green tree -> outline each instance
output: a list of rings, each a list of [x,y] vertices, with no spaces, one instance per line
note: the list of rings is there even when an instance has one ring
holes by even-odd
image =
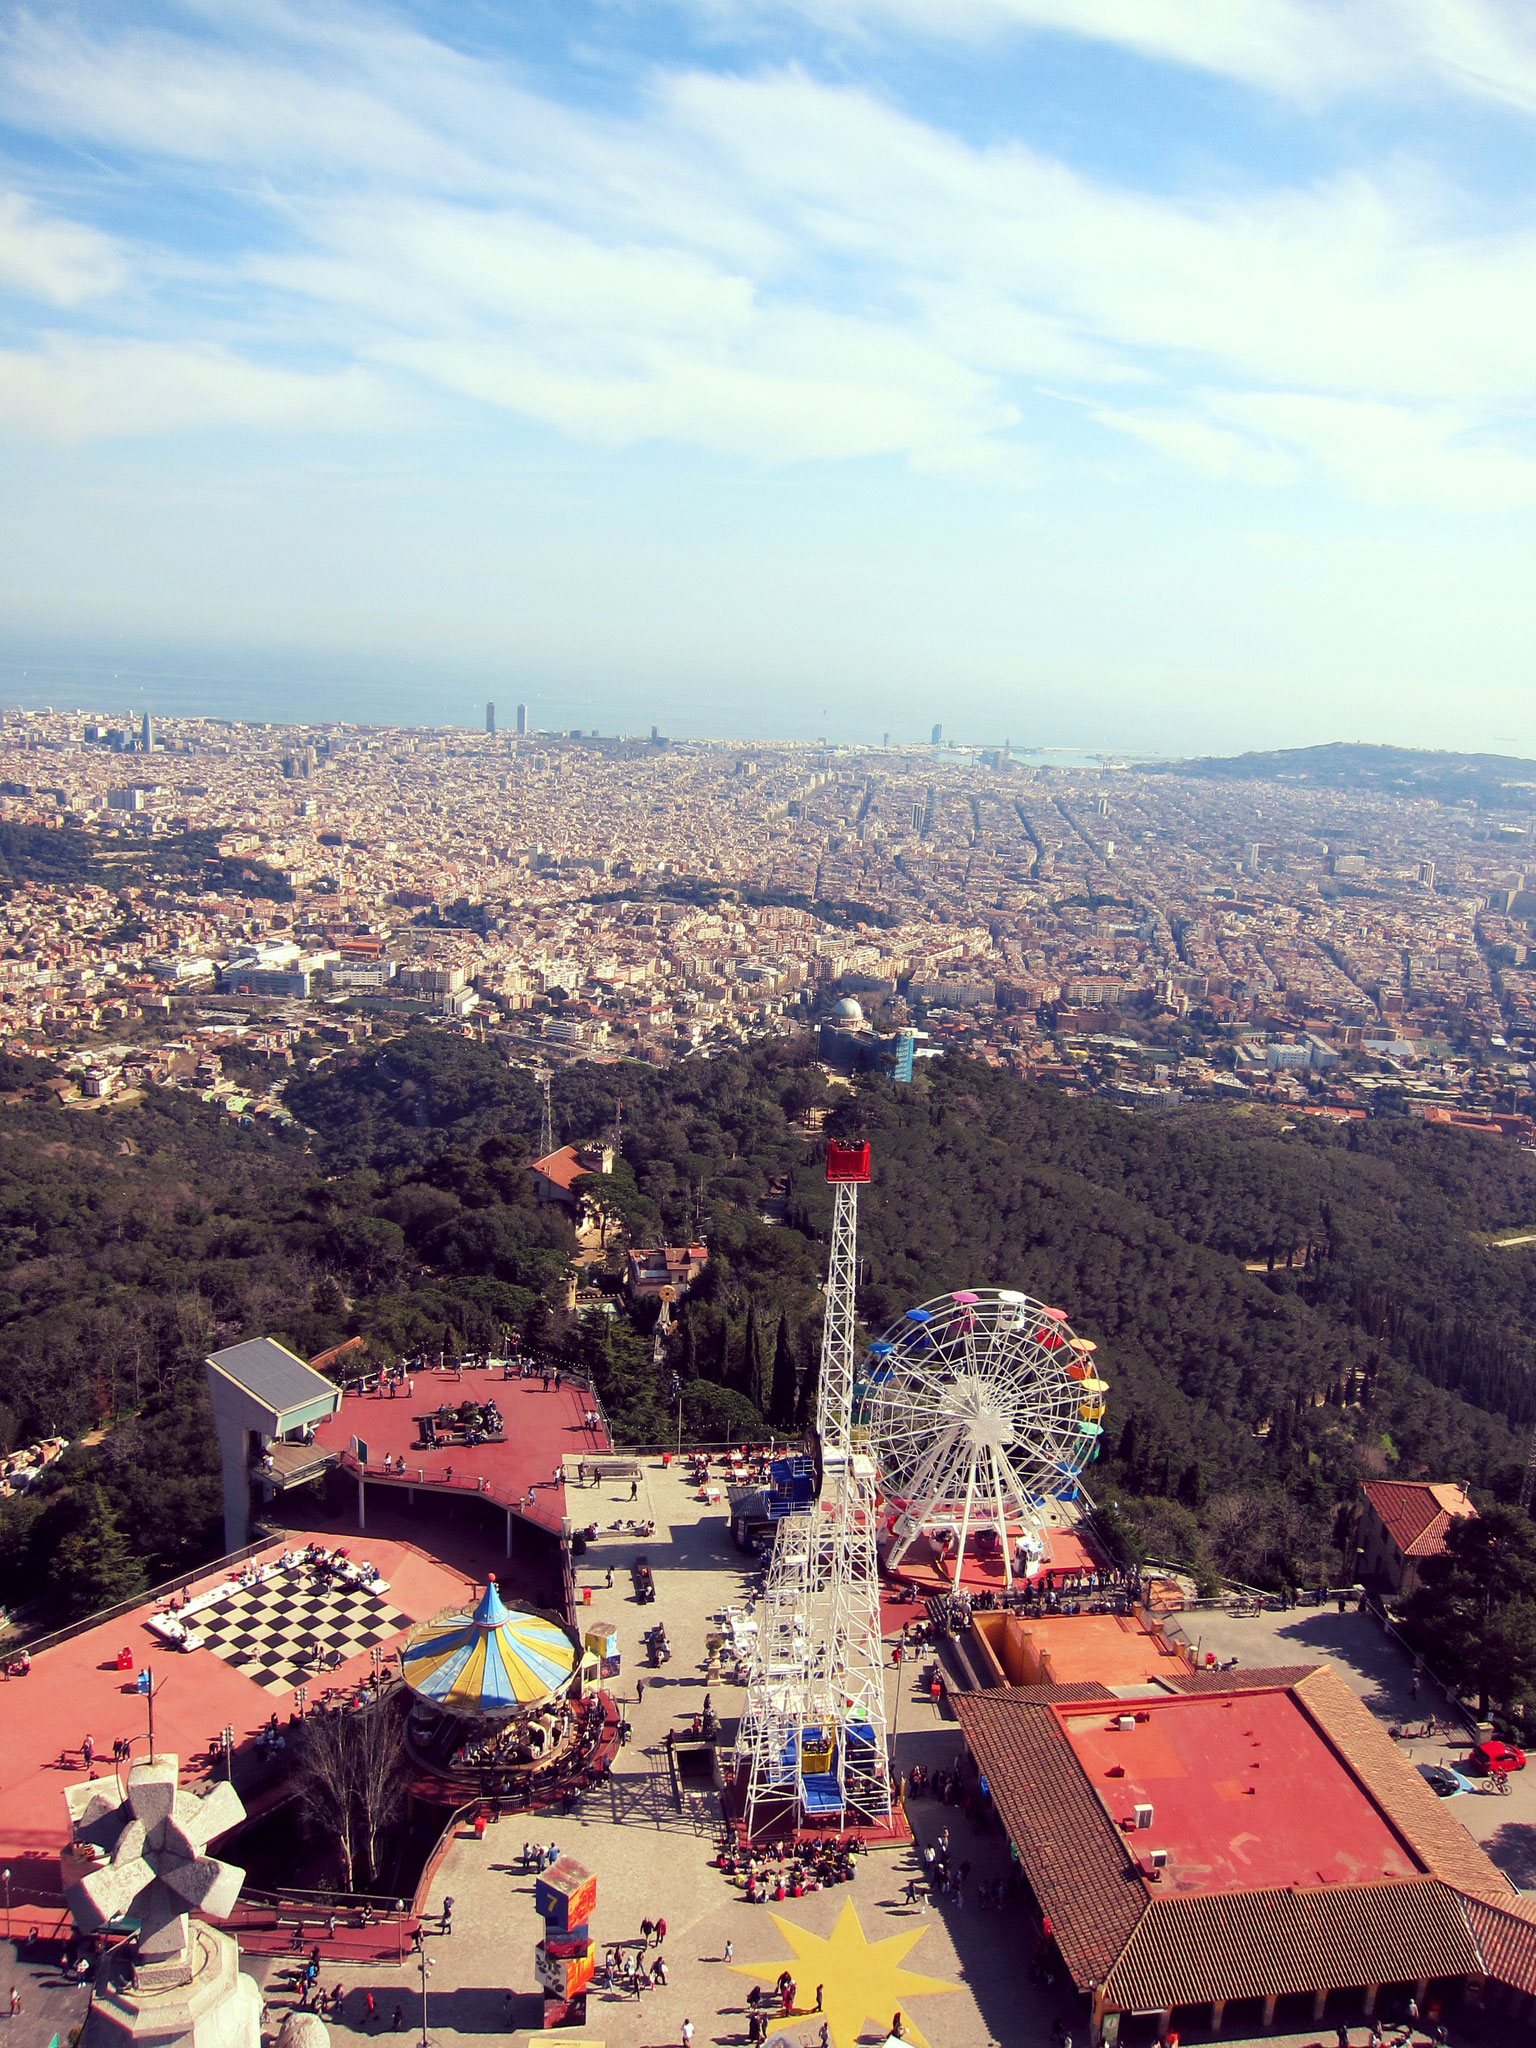
[[[1424,1644],[1427,1653],[1463,1691],[1476,1687],[1480,1717],[1486,1718],[1492,1701],[1509,1707],[1536,1699],[1536,1522],[1517,1508],[1496,1505],[1480,1516],[1453,1520],[1446,1533],[1446,1551],[1423,1562],[1419,1586],[1405,1605],[1405,1617],[1415,1638]]]
[[[768,1402],[768,1387],[760,1328],[755,1303],[749,1302],[746,1321],[743,1381],[743,1390],[747,1399],[760,1413],[766,1410]]]
[[[768,1412],[769,1418],[776,1429],[789,1430],[794,1428],[797,1384],[797,1369],[786,1315],[780,1315],[776,1337]]]
[[[142,1593],[147,1582],[143,1564],[133,1553],[110,1508],[105,1490],[94,1482],[78,1490],[74,1497],[75,1524],[58,1542],[50,1564],[50,1578],[76,1611],[90,1612]]]

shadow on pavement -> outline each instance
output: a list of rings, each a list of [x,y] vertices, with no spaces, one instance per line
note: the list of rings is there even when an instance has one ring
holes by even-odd
[[[1536,1827],[1529,1823],[1510,1822],[1501,1825],[1483,1846],[1493,1862],[1522,1890],[1536,1888]]]

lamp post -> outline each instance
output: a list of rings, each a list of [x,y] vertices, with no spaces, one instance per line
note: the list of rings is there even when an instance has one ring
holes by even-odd
[[[428,1974],[434,1965],[426,1957],[424,1937],[419,1931],[418,1938],[421,1944],[419,1951],[421,1988],[421,2048],[430,2048],[427,2026],[427,1984]]]
[[[5,1938],[8,1944],[11,1937],[11,1870],[7,1866],[0,1875],[3,1879],[4,1891],[5,1921]]]

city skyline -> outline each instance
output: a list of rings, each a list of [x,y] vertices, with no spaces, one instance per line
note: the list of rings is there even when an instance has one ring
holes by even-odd
[[[593,2],[465,21],[434,7],[9,12],[0,39],[1,430],[8,469],[0,687],[13,702],[49,701],[18,680],[141,671],[172,710],[258,716],[262,693],[309,692],[319,716],[352,717],[371,688],[385,718],[417,723],[498,694],[569,725],[841,739],[933,723],[1038,744],[1186,754],[1344,738],[1536,751],[1525,651],[1533,623],[1524,562],[1536,492],[1524,334],[1533,245],[1517,167],[1530,157],[1536,48],[1516,9],[1492,4],[1328,8],[1281,0],[1205,13],[1033,0],[813,0],[770,8],[737,0],[623,9]],[[166,686],[192,668],[224,696],[172,702]]]

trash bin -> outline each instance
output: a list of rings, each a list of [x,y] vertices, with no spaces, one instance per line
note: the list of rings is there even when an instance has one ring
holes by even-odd
[[[664,1468],[670,1467],[672,1453],[662,1453],[662,1464]]]

